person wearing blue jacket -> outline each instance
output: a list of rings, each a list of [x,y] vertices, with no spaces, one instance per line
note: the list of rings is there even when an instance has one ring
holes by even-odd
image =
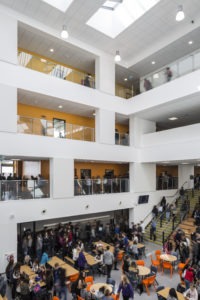
[[[128,279],[126,275],[122,275],[120,284],[119,285],[118,292],[117,290],[118,297],[121,291],[122,293],[123,300],[127,300],[135,298],[134,297],[134,293],[132,285],[130,284]]]
[[[43,252],[40,262],[40,265],[45,265],[49,260],[48,254],[45,252]]]

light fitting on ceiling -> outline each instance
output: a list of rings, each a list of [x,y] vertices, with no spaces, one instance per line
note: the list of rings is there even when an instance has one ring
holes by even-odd
[[[184,11],[183,10],[183,6],[182,5],[178,5],[178,7],[176,17],[176,21],[178,21],[178,22],[183,20],[185,17]]]
[[[191,40],[187,43],[190,45],[194,44],[193,43],[193,41]]]
[[[177,117],[170,117],[168,118],[170,121],[174,121],[178,119]]]
[[[61,37],[64,39],[67,39],[69,36],[66,25],[63,25],[61,33]]]
[[[114,57],[115,62],[117,62],[121,61],[121,58],[119,50],[116,51],[115,59]]]

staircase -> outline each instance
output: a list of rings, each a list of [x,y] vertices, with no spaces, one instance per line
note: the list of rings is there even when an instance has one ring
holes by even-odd
[[[175,229],[178,227],[182,228],[185,232],[186,236],[190,238],[191,233],[195,231],[196,227],[194,224],[194,220],[191,216],[195,206],[198,202],[198,199],[200,195],[200,191],[199,190],[195,190],[193,196],[191,190],[188,190],[188,198],[190,202],[190,210],[188,216],[187,215],[185,219],[180,225],[180,213],[181,201],[179,198],[177,204],[177,209],[176,220],[174,225]],[[160,222],[160,215],[156,220],[156,225],[157,223],[156,230],[156,241],[154,241],[155,244],[162,245],[162,241],[163,231],[164,233],[165,241],[168,236],[170,236],[173,231],[172,217],[169,222],[167,222],[165,216],[165,212],[164,214],[162,224]],[[144,238],[147,241],[153,242],[150,238],[150,231],[151,223],[146,227],[145,231]]]

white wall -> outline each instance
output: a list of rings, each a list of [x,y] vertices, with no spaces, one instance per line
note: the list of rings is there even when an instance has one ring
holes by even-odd
[[[155,122],[150,121],[139,118],[133,115],[132,115],[129,120],[130,141],[130,145],[133,146],[133,145],[136,147],[140,146],[142,138],[142,135],[145,134],[153,132],[155,132],[156,128],[156,126]]]
[[[0,56],[0,60],[5,61],[7,61],[14,64],[17,64],[17,20],[11,17],[0,12],[0,35],[1,39]]]
[[[9,132],[16,132],[17,130],[17,89],[14,87],[10,87],[6,85],[0,84],[0,131]]]
[[[186,165],[185,164],[183,165],[179,165],[178,168],[178,178],[179,178],[178,182],[179,186],[179,190],[184,184],[184,189],[192,189],[194,186],[194,180],[192,179],[190,179],[190,175],[194,175],[194,165],[190,164]]]
[[[100,109],[97,109],[96,111],[95,124],[95,136],[96,142],[104,144],[109,144],[114,145],[115,143],[115,113],[112,111],[108,111]]]

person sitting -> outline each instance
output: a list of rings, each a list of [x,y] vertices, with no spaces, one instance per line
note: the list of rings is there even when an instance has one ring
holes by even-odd
[[[198,300],[198,295],[197,290],[194,284],[190,284],[190,288],[185,291],[183,295],[185,295],[183,296],[187,298],[185,299],[192,300]]]

